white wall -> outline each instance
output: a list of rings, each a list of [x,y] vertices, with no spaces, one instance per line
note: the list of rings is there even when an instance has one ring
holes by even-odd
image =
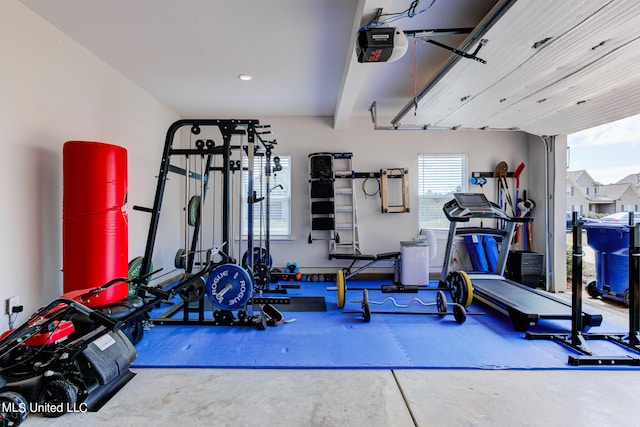
[[[378,172],[382,168],[409,168],[411,210],[407,213],[381,214],[379,196],[366,197],[360,188],[362,180],[357,180],[356,185],[360,246],[363,253],[375,254],[400,250],[400,242],[414,239],[418,232],[417,161],[420,153],[468,153],[470,172],[492,172],[499,161],[506,160],[512,172],[521,161],[527,165],[521,175],[521,189],[527,189],[529,172],[528,135],[519,132],[443,131],[376,131],[368,118],[352,118],[345,130],[333,130],[331,117],[258,117],[261,123],[271,125],[272,137],[277,140],[275,154],[287,154],[292,156],[292,239],[287,241],[271,240],[271,253],[275,266],[280,267],[295,261],[302,271],[332,272],[350,262],[328,259],[328,241],[318,240],[308,244],[310,228],[309,201],[309,178],[308,155],[317,152],[353,152],[353,168],[358,172]],[[208,186],[203,238],[205,249],[222,242],[220,227],[221,218],[220,201],[222,195],[220,173],[214,173],[218,178]],[[179,214],[184,202],[184,179],[171,173],[165,196],[177,197],[175,206],[166,203],[162,215],[169,210]],[[237,201],[241,198],[238,177],[234,177],[236,184],[235,201],[233,210],[234,236],[238,236],[239,216]],[[184,221],[183,215],[177,222],[160,224],[160,236],[167,231],[182,233]],[[230,241],[226,249],[234,258],[241,258],[246,249],[246,241],[240,245],[235,241]],[[218,146],[223,141],[215,127],[205,127],[196,138],[212,138]],[[190,142],[189,127],[185,127],[173,143],[173,147],[188,147]],[[483,190],[492,201],[496,199],[495,180],[491,179]],[[173,253],[184,246],[182,238],[167,243],[166,251]],[[436,233],[440,242],[439,254],[443,253],[447,230]],[[396,203],[401,199],[398,186],[389,186],[397,192],[389,197]],[[184,159],[175,155],[171,163],[184,168]],[[374,267],[388,270],[392,266],[391,262],[380,262]],[[431,264],[431,272],[437,275],[442,266],[436,262]],[[247,144],[241,137],[233,137],[232,145]],[[196,158],[191,164],[191,169],[198,172],[199,164]],[[217,224],[214,239],[211,238],[214,220]],[[197,193],[195,181],[191,188],[191,195]],[[480,191],[479,187],[470,186],[468,191]],[[455,256],[465,258],[464,249]],[[462,268],[471,268],[463,263]],[[167,270],[172,265],[163,265]]]
[[[293,243],[272,242],[274,265],[280,266],[295,261],[299,266],[336,269],[345,264],[335,260],[329,262],[327,244],[322,240],[307,244],[309,229],[308,155],[314,152],[335,152],[348,151],[354,153],[354,169],[358,172],[375,172],[383,168],[404,167],[409,168],[411,200],[411,211],[407,213],[381,214],[379,201],[378,197],[366,198],[358,186],[358,220],[360,228],[360,244],[363,252],[372,254],[400,250],[400,241],[412,240],[418,232],[417,163],[418,153],[468,153],[470,171],[488,172],[493,171],[497,163],[503,160],[507,162],[511,172],[521,161],[528,165],[527,151],[528,138],[526,134],[515,132],[452,131],[376,131],[368,117],[352,118],[345,130],[333,130],[331,118],[292,117],[286,118],[260,118],[261,122],[271,124],[273,135],[278,139],[277,152],[292,155],[292,189]],[[490,199],[495,200],[496,189],[492,179],[484,190]],[[528,188],[528,170],[526,166],[521,176],[521,188]],[[470,187],[469,191],[480,191],[479,187]]]
[[[62,146],[65,141],[74,139],[106,142],[127,148],[129,165],[129,204],[151,204],[165,131],[171,122],[178,118],[175,113],[150,96],[15,0],[3,0],[0,4],[0,51],[2,55],[0,75],[0,145],[2,154],[0,228],[2,243],[0,250],[0,306],[0,331],[7,328],[7,317],[4,310],[5,298],[18,295],[26,310],[17,321],[23,321],[37,308],[61,294],[62,288],[62,155]],[[133,213],[129,208],[131,254],[143,253],[148,225],[148,214]]]

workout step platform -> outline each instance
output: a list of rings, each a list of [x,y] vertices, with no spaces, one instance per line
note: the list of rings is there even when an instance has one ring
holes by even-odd
[[[312,230],[334,230],[335,228],[335,219],[332,217],[322,217],[320,218],[312,218]]]
[[[310,197],[314,199],[318,198],[323,199],[334,198],[334,185],[333,181],[329,180],[320,180],[318,181],[311,181]]]
[[[311,204],[311,214],[325,215],[334,214],[334,205],[333,201],[313,201]]]

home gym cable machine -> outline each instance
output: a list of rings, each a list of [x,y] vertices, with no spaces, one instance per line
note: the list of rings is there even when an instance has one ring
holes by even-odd
[[[262,248],[254,248],[253,223],[254,206],[263,200],[257,198],[254,189],[254,157],[259,149],[266,149],[270,157],[275,142],[266,142],[259,135],[269,133],[267,125],[260,125],[258,120],[183,119],[172,123],[167,132],[158,177],[153,208],[134,206],[135,210],[151,213],[151,218],[145,251],[138,276],[145,276],[151,268],[151,260],[156,240],[168,173],[172,172],[185,177],[185,247],[176,253],[176,268],[183,268],[186,275],[174,286],[183,300],[181,304],[177,304],[159,318],[150,319],[156,324],[236,325],[241,326],[255,325],[264,330],[267,325],[275,326],[283,317],[273,304],[289,304],[288,297],[265,297],[261,295],[269,286],[269,268],[262,267],[262,257],[255,253],[262,254]],[[232,175],[237,171],[242,171],[242,152],[247,156],[247,243],[243,266],[238,266],[229,249],[223,250],[224,246],[233,242],[233,214],[234,204]],[[219,172],[222,177],[220,204],[222,243],[206,250],[202,248],[202,222],[205,197],[212,172]],[[222,137],[222,145],[216,145],[213,139],[197,139],[194,148],[173,148],[173,142],[179,130],[189,126],[190,137],[199,135],[204,127],[216,128]],[[200,181],[200,193],[195,197],[189,198],[189,180]],[[213,310],[213,320],[205,320],[205,294],[209,297]],[[200,174],[191,171],[189,166],[192,158],[201,158]],[[171,164],[171,156],[185,156],[185,169]],[[235,135],[247,140],[246,145],[232,146],[231,141]],[[197,303],[197,318],[191,318],[191,303]],[[217,156],[222,157],[221,166],[215,168],[213,159]],[[241,160],[231,159],[234,151],[240,152]],[[192,238],[188,238],[187,224],[193,226]],[[246,311],[258,306],[258,315],[253,315]],[[181,309],[183,313],[182,319],[172,317]],[[218,254],[222,261],[213,261]],[[194,264],[200,268],[194,273]],[[196,254],[200,260],[195,264]]]

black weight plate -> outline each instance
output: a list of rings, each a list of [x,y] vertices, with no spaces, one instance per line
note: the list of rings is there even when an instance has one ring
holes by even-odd
[[[363,312],[363,318],[365,322],[369,323],[371,318],[371,312],[370,305],[368,297],[368,290],[364,288],[363,293],[363,300],[362,304]]]
[[[444,317],[447,311],[447,304],[446,297],[443,291],[439,290],[437,293],[436,298],[436,305],[438,312],[439,317]]]
[[[196,223],[197,219],[200,208],[201,197],[196,195],[197,196],[192,196],[189,202],[188,207],[188,225],[193,227]]]
[[[253,250],[253,262],[254,266],[258,264],[266,264],[270,268],[272,268],[273,260],[270,254],[267,260],[267,252],[266,248],[254,247]],[[242,258],[241,264],[243,268],[248,269],[247,259],[248,261],[248,253],[249,252],[245,251]]]
[[[203,297],[205,293],[206,284],[204,279],[201,277],[192,282],[180,289],[178,293],[183,300],[188,303],[199,301]]]
[[[184,269],[186,266],[186,258],[185,253],[186,253],[184,249],[178,249],[175,256],[174,260],[174,264],[175,268],[180,269]]]
[[[258,287],[263,288],[268,287],[270,280],[270,276],[269,267],[264,264],[258,264],[254,269],[254,278],[256,283]]]
[[[467,316],[465,308],[461,305],[459,304],[455,304],[453,308],[454,317],[456,321],[460,324],[464,323],[466,320]]]
[[[453,302],[461,305],[466,308],[470,305],[473,299],[473,290],[471,282],[467,274],[463,271],[455,271],[448,275],[446,283],[450,290]]]

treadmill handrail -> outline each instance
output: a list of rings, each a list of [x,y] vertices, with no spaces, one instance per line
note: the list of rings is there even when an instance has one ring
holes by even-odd
[[[443,206],[443,210],[448,220],[452,222],[468,222],[471,218],[496,219],[501,219],[509,222],[524,223],[533,221],[531,217],[511,217],[494,202],[488,201],[489,205],[487,205],[486,209],[477,208],[461,207],[455,198],[448,202]]]
[[[494,228],[478,227],[463,227],[459,228],[456,228],[456,236],[475,235],[484,235],[488,236],[505,237],[507,234],[508,231]]]

